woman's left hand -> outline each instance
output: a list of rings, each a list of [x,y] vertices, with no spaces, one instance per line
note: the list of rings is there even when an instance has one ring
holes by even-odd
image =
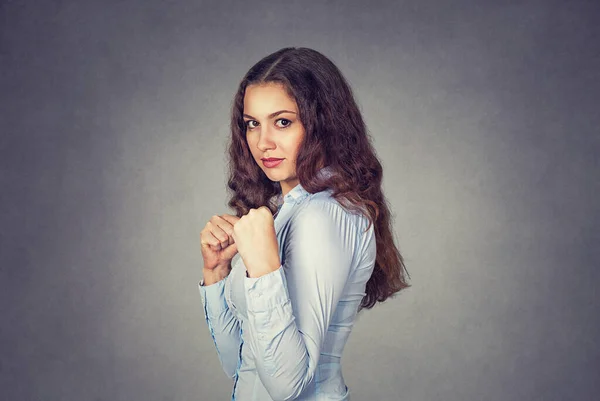
[[[249,277],[258,277],[269,273],[278,269],[280,265],[279,249],[274,226],[274,219],[270,210],[266,206],[262,206],[257,209],[252,209],[235,223],[233,229],[233,239],[237,245],[237,249],[246,267]]]

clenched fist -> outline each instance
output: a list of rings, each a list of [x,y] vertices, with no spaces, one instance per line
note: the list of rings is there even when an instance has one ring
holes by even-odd
[[[274,219],[270,210],[266,206],[262,206],[257,209],[251,209],[247,214],[243,216],[234,224],[232,237],[235,243],[246,268],[249,277],[259,277],[278,269],[280,265],[279,249],[274,226]]]
[[[241,218],[227,214],[221,215],[214,215],[207,223],[201,233],[201,249],[204,261],[204,269],[213,270],[219,267],[226,267],[234,257],[238,250],[232,235],[233,234],[234,226]]]

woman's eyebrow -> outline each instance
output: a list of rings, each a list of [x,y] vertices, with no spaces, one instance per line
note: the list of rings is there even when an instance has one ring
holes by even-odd
[[[269,115],[268,118],[270,119],[275,117],[283,113],[288,113],[297,114],[296,112],[288,110],[280,110]],[[247,114],[243,114],[243,117],[252,118],[250,119],[254,119],[256,118],[252,116]]]

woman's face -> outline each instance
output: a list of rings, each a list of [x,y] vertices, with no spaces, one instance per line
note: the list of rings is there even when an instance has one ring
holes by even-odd
[[[288,95],[282,84],[274,83],[250,85],[245,90],[243,117],[246,125],[246,139],[255,161],[270,180],[279,182],[284,196],[298,184],[296,172],[296,161],[299,148],[305,134],[304,128],[298,116],[298,108],[295,100]],[[270,158],[282,159],[277,163],[268,163],[263,160]]]

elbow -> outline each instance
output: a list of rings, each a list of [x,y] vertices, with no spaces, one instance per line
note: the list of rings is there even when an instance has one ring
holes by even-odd
[[[223,369],[228,378],[233,379],[235,378],[236,372],[237,371],[236,367],[229,367],[223,366]]]
[[[302,390],[297,388],[292,385],[281,385],[277,386],[268,386],[270,387],[265,386],[269,394],[273,401],[287,401],[296,399],[302,392]]]
[[[233,379],[237,375],[238,365],[238,358],[231,354],[227,353],[224,354],[220,351],[218,346],[216,347],[218,356],[221,366],[224,372],[228,378]]]
[[[219,352],[219,357],[223,370],[229,379],[234,379],[237,374],[238,367],[238,363],[237,359],[233,358],[223,358]]]
[[[293,400],[300,396],[312,381],[314,375],[310,375],[308,369],[304,369],[302,373],[294,376],[290,376],[283,374],[276,373],[268,376],[266,373],[260,374],[262,382],[273,401],[284,401]]]

